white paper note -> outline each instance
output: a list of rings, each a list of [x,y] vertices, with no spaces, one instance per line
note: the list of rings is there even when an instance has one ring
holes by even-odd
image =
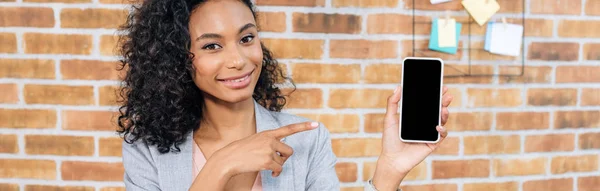
[[[438,46],[441,47],[455,47],[457,43],[456,40],[456,23],[455,19],[438,19],[437,23],[438,41]]]
[[[494,23],[491,25],[490,44],[489,51],[492,53],[504,55],[515,56],[519,56],[522,48],[523,26],[514,24],[506,23],[507,24],[501,23]]]
[[[447,2],[453,1],[451,0],[430,0],[431,4],[437,4]]]

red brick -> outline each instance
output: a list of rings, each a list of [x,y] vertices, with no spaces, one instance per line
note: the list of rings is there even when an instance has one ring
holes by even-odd
[[[0,109],[0,119],[11,119],[9,120],[0,120],[0,127],[17,128],[56,128],[56,115],[57,115],[55,110],[48,110],[26,109]]]
[[[365,67],[364,78],[364,82],[367,83],[399,83],[401,80],[401,73],[402,65],[398,64],[370,64]]]
[[[578,144],[580,149],[600,149],[600,133],[584,133],[579,135],[579,142]]]
[[[432,4],[428,1],[410,0],[403,0],[404,2],[404,8],[412,10],[413,8],[417,10],[437,10],[435,11],[449,10],[453,11],[464,10],[464,8],[460,1],[452,1],[444,3],[436,4]]]
[[[585,43],[583,47],[583,59],[588,60],[600,60],[600,43]],[[600,3],[599,4],[600,6]]]
[[[557,61],[574,61],[578,60],[579,52],[579,43],[561,42],[534,42],[529,45],[529,50],[527,59],[532,60]]]
[[[573,88],[564,88],[560,89],[550,88],[532,88],[527,91],[528,105],[535,106],[573,106],[577,104],[577,95],[578,97],[577,89]]]
[[[463,191],[479,191],[483,190],[488,191],[518,191],[519,189],[519,183],[517,182],[499,182],[495,183],[473,183],[465,184],[463,187]]]
[[[13,33],[0,33],[0,41],[2,42],[0,45],[0,53],[15,53],[17,52],[17,48],[16,35]]]
[[[126,10],[116,9],[111,9],[89,8],[85,9],[73,8],[65,8],[61,10],[60,16],[62,28],[117,28],[124,23],[127,16]]]
[[[475,178],[488,177],[490,173],[490,161],[485,159],[477,159],[473,160],[460,160],[438,161],[432,161],[432,179],[440,179],[463,178]]]
[[[124,140],[119,137],[108,137],[104,138],[99,138],[99,155],[102,156],[114,156],[121,157],[122,155],[122,145],[123,141]]]
[[[413,16],[411,15],[398,14],[386,13],[381,13],[377,14],[369,14],[367,18],[367,33],[372,34],[413,34]],[[431,25],[427,24],[422,25],[414,25],[414,34],[418,34],[423,35],[431,33]],[[431,18],[423,16],[415,16],[415,22],[422,22],[426,23],[431,22]]]
[[[404,178],[403,181],[420,180],[425,180],[427,176],[427,163],[424,161],[422,161],[412,169],[409,172]],[[363,181],[368,181],[368,179],[372,178],[375,172],[376,168],[376,162],[365,162],[363,166]]]
[[[7,78],[30,78],[51,79],[55,79],[55,66],[53,60],[25,59],[0,59],[0,77]]]
[[[581,177],[578,177],[577,183],[577,187],[578,191],[595,191],[598,189],[598,185],[600,185],[600,176],[585,176]]]
[[[119,36],[111,35],[102,35],[100,38],[100,54],[104,56],[111,56],[120,55],[119,51],[121,50],[118,46]]]
[[[126,191],[124,187],[105,187],[101,189],[99,190],[101,191]]]
[[[49,3],[91,3],[91,0],[23,0],[23,2],[32,2]]]
[[[589,0],[591,1],[586,1],[585,7],[585,11],[584,9],[586,15],[600,15],[600,3],[599,1]]]
[[[446,137],[441,144],[439,144],[438,148],[431,154],[436,155],[455,155],[455,156],[459,154],[460,142],[460,138],[458,137]]]
[[[255,3],[260,6],[308,6],[312,7],[316,6],[321,7],[325,6],[325,0],[256,0]]]
[[[582,8],[582,0],[571,0],[567,1],[553,0],[531,0],[530,5],[531,9],[530,12],[536,14],[547,14],[562,15],[566,14],[571,15],[580,15],[582,11],[581,6]]]
[[[447,184],[435,184],[415,185],[401,185],[402,191],[458,191],[458,186],[455,184],[445,183]]]
[[[13,134],[0,134],[0,153],[16,153],[19,151],[18,147],[17,136]]]
[[[520,152],[520,136],[516,135],[506,136],[501,136],[499,135],[493,136],[464,136],[464,155],[479,154],[514,154]]]
[[[477,131],[490,130],[492,125],[492,120],[494,116],[489,112],[453,112],[449,118],[445,126],[448,129],[452,131]]]
[[[30,54],[90,54],[92,47],[92,35],[66,34],[54,34],[32,33],[25,33],[23,36],[25,53]]]
[[[68,110],[62,112],[62,119],[63,129],[72,130],[79,130],[102,131],[112,131],[116,130],[116,122],[118,117],[117,112],[103,111],[86,111]]]
[[[466,107],[513,107],[520,106],[522,103],[521,89],[517,88],[508,88],[504,89],[488,88],[485,89],[481,88],[469,88],[467,91],[469,101]]]
[[[332,139],[332,148],[335,155],[339,157],[359,157],[378,156],[381,151],[381,139],[371,138],[346,138],[342,139]]]
[[[335,7],[360,7],[367,8],[386,7],[397,7],[398,5],[398,1],[394,0],[332,0],[332,6]]]
[[[469,66],[467,65],[445,64],[444,75],[444,84],[489,84],[493,82],[493,78],[486,76],[476,76],[476,74],[490,74],[494,72],[494,68],[490,66],[478,65],[472,65],[469,69]],[[475,74],[475,76],[462,76],[466,73],[469,73],[471,70],[471,74]]]
[[[549,125],[550,121],[550,113],[546,112],[498,112],[496,115],[496,129],[501,130],[522,130],[543,129],[547,129],[551,126]]]
[[[600,37],[600,34],[593,31],[600,30],[600,21],[594,20],[560,20],[558,23],[558,37],[571,37],[592,38],[596,38]]]
[[[297,83],[358,83],[361,77],[361,66],[358,64],[317,64],[303,63],[301,64],[291,64],[293,80]]]
[[[502,176],[513,176],[536,175],[541,175],[545,174],[548,161],[546,158],[541,157],[537,158],[528,158],[506,159],[495,159],[493,162],[494,174],[499,177]]]
[[[297,89],[288,96],[287,96],[286,107],[291,108],[321,108],[323,105],[323,93],[321,89],[315,89],[317,88],[313,89]],[[283,91],[286,92],[290,92],[287,89]],[[290,94],[286,93],[286,95]]]
[[[600,71],[600,67],[596,66],[557,66],[556,71],[556,83],[585,83],[600,82],[600,75],[595,75]]]
[[[521,66],[500,66],[500,74],[512,74],[517,75],[523,72],[523,76],[516,76],[500,77],[499,82],[503,84],[508,83],[518,84],[525,83],[550,83],[552,76],[552,67],[548,66],[525,66],[522,70]]]
[[[367,40],[362,39],[358,40],[330,40],[330,58],[353,58],[372,59],[376,59],[395,58],[399,56],[397,54],[398,44],[396,41],[386,40]]]
[[[560,174],[574,172],[589,172],[598,171],[598,155],[579,155],[577,156],[556,156],[552,158],[551,165],[551,174]]]
[[[32,155],[52,155],[75,156],[92,156],[94,152],[94,138],[92,137],[66,136],[68,135],[25,135],[25,153]]]
[[[274,57],[279,58],[294,58],[301,59],[299,58],[308,59],[317,59],[322,58],[323,53],[324,40],[315,40],[293,39],[262,39],[263,44],[273,52]]]
[[[92,181],[123,181],[123,177],[124,169],[122,163],[115,163],[93,162],[65,161],[64,161],[61,166],[61,174],[63,180]]]
[[[262,32],[284,32],[286,29],[286,16],[284,12],[265,12],[263,11],[258,13],[257,18],[258,26]]]
[[[55,23],[54,13],[52,8],[46,7],[0,7],[0,27],[26,27],[47,28],[54,27]]]
[[[292,13],[292,23],[293,25],[292,30],[295,32],[320,33],[339,33],[356,34],[360,32],[361,28],[361,16],[357,15],[347,14],[339,14],[335,13],[331,14],[321,13]]]
[[[555,114],[554,128],[560,129],[563,128],[594,128],[600,126],[600,111],[557,111]]]
[[[18,89],[16,84],[0,84],[0,90],[4,91],[2,92],[4,93],[0,94],[0,103],[18,103],[19,99],[18,96]]]
[[[328,106],[332,108],[385,108],[387,104],[387,98],[391,95],[393,90],[381,89],[330,89],[330,95],[329,99]]]
[[[26,84],[23,91],[25,102],[29,104],[50,104],[73,105],[90,105],[94,103],[93,86],[80,86],[58,85],[42,85]]]
[[[33,179],[56,180],[56,163],[52,160],[42,160],[20,159],[0,159],[0,174],[0,178],[20,178]]]
[[[383,113],[368,113],[364,115],[364,131],[368,133],[378,133],[383,132],[383,127],[385,116],[385,114]],[[395,115],[398,116],[400,115]]]
[[[568,151],[572,151],[574,148],[574,140],[575,136],[572,134],[548,134],[546,135],[530,135],[525,137],[525,152],[549,152]]]
[[[336,173],[341,183],[342,182],[355,182],[357,179],[357,164],[353,162],[340,162],[342,163],[337,163],[335,166]]]
[[[360,124],[360,119],[358,115],[350,114],[297,114],[299,115],[315,121],[318,121],[325,125],[331,133],[358,133]]]
[[[114,106],[119,104],[119,103],[122,99],[119,98],[120,90],[118,86],[101,86],[103,87],[99,87],[99,104],[103,106],[108,106],[106,105]]]
[[[0,185],[0,190],[7,191],[19,191],[19,189],[20,189],[18,184],[11,184],[3,183],[1,184]]]
[[[498,13],[522,13],[525,7],[523,1],[527,1],[525,0],[497,0],[498,3],[500,7]]]
[[[535,180],[525,181],[522,186],[522,190],[525,191],[531,191],[550,190],[571,191],[572,191],[574,183],[572,178],[561,178],[559,179],[553,179]]]
[[[93,80],[119,80],[122,72],[118,71],[117,62],[107,61],[83,60],[62,60],[61,63],[61,68],[60,68],[63,79],[70,79]],[[93,71],[95,72],[88,72]]]
[[[25,187],[25,191],[71,191],[95,191],[95,188],[93,187],[79,186],[63,186],[43,185],[26,185]]]

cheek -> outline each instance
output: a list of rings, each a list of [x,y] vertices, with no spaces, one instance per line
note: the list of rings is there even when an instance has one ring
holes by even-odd
[[[194,78],[196,82],[208,81],[212,79],[216,76],[218,69],[218,64],[214,64],[217,60],[214,59],[216,58],[200,57],[196,57],[194,61],[193,60],[193,64],[195,68]]]
[[[259,66],[261,65],[263,58],[263,54],[262,49],[259,43],[256,43],[259,45],[255,45],[250,48],[248,54],[247,54],[250,61],[255,64]]]

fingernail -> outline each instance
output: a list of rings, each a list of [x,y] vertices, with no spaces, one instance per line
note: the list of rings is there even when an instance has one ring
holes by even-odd
[[[317,122],[313,122],[309,125],[311,125],[311,127],[316,127],[320,124]]]
[[[439,129],[443,131],[444,129],[444,127],[442,126],[438,126],[441,128]]]
[[[396,87],[394,91],[394,94],[398,92],[399,88],[400,87]]]

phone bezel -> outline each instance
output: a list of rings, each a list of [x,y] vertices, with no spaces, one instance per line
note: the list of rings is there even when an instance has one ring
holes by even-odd
[[[401,86],[402,84],[401,98],[399,102],[399,111],[402,112],[402,108],[404,88],[404,80],[405,74],[404,76],[405,71],[404,67],[406,63],[407,60],[430,60],[439,61],[441,65],[440,79],[439,106],[438,116],[440,116],[438,120],[438,125],[441,125],[441,119],[442,105],[441,100],[442,102],[443,84],[444,63],[441,58],[427,57],[405,57],[402,62],[402,77]],[[399,127],[399,133],[398,135],[401,141],[405,142],[416,143],[436,143],[440,141],[440,133],[437,133],[437,139],[434,141],[419,140],[415,140],[403,139],[401,135],[402,129],[402,120],[403,116],[401,112],[400,114],[398,123]]]

